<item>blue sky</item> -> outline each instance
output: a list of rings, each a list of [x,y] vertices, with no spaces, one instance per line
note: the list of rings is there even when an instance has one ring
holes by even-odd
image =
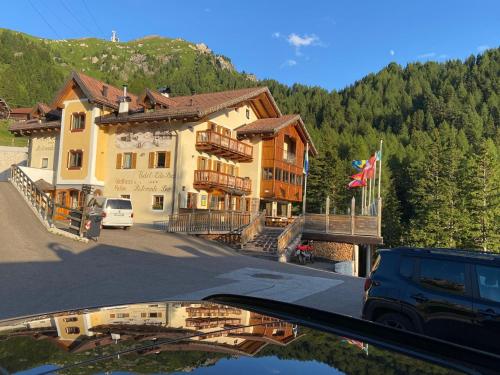
[[[427,0],[303,1],[236,1],[170,1],[42,0],[3,1],[0,16],[0,27],[18,30],[34,35],[53,39],[92,36],[109,39],[112,30],[117,30],[120,38],[125,41],[151,34],[181,38],[194,42],[204,42],[215,52],[230,57],[237,69],[256,74],[260,78],[273,78],[288,84],[298,83],[321,86],[330,89],[340,89],[369,73],[377,71],[393,61],[403,65],[409,62],[463,58],[500,44],[500,0]]]

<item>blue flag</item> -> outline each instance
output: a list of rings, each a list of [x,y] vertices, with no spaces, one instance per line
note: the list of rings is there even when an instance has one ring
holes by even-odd
[[[307,149],[305,153],[304,164],[304,174],[307,175],[308,175],[309,165],[308,153]]]

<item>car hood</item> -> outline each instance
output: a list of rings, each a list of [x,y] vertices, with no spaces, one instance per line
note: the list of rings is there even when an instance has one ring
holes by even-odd
[[[44,374],[49,372],[84,374],[117,372],[135,373],[252,374],[302,374],[306,373],[325,374],[407,373],[408,369],[420,374],[444,374],[479,369],[447,361],[440,357],[427,357],[417,350],[399,350],[368,333],[358,332],[345,322],[357,322],[361,326],[371,323],[329,314],[340,319],[333,327],[330,322],[322,326],[313,310],[258,299],[242,300],[235,297],[225,299],[220,296],[207,301],[162,301],[72,310],[8,320],[0,322],[0,372],[11,373]]]

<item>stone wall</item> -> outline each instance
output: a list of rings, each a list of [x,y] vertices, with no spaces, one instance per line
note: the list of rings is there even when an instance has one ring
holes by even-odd
[[[343,261],[348,261],[353,260],[353,249],[354,245],[345,243],[314,241],[313,243],[314,253],[316,257],[336,261],[338,262]]]
[[[21,165],[26,165],[28,153],[28,147],[18,147],[0,146],[0,181],[7,181],[10,176],[10,169],[12,164]]]

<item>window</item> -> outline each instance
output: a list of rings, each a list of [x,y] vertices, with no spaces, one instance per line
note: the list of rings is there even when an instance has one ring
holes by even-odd
[[[77,131],[83,131],[85,127],[85,113],[73,113],[71,117],[71,120],[70,129],[72,132]]]
[[[250,119],[250,110],[248,107],[246,110],[246,118],[249,119]]]
[[[291,184],[295,185],[296,183],[296,175],[294,173],[290,173],[290,184]]]
[[[107,201],[106,208],[113,209],[119,209],[130,210],[132,209],[132,205],[130,200],[122,199],[108,199]]]
[[[71,326],[73,327],[67,327],[65,328],[65,332],[68,334],[79,334],[80,332],[80,331],[79,327],[75,327]]]
[[[114,318],[117,316],[114,314],[110,314],[110,318]]]
[[[410,278],[413,276],[414,264],[414,260],[415,258],[404,256],[401,257],[400,266],[400,275],[406,278]]]
[[[148,164],[149,168],[170,168],[170,152],[168,151],[159,151],[157,152],[150,152],[149,155],[149,162]]]
[[[66,317],[68,318],[64,318],[63,321],[66,322],[73,322],[78,321],[78,318],[76,317]]]
[[[132,167],[132,153],[124,153],[123,156],[123,169],[131,169]]]
[[[440,290],[462,294],[465,293],[465,267],[463,263],[423,258],[420,261],[420,283],[426,287]]]
[[[272,180],[273,178],[273,168],[263,168],[263,174],[262,178],[265,180]]]
[[[117,313],[116,316],[118,318],[127,318],[129,317],[129,313]]]
[[[297,175],[297,185],[302,185],[302,175]]]
[[[482,299],[484,299],[496,302],[500,302],[500,269],[496,267],[492,267],[479,265],[476,265],[477,281],[479,289],[479,294]]]
[[[152,318],[160,318],[162,317],[162,313],[160,312],[151,312],[153,313],[149,313],[149,317]]]
[[[143,312],[141,314],[141,318],[146,318],[147,317],[147,313]]]
[[[289,183],[289,172],[287,171],[283,171],[283,182],[288,183]]]
[[[71,169],[79,169],[82,167],[83,153],[81,150],[72,150],[69,152],[68,163],[68,168]]]
[[[276,168],[275,171],[275,180],[281,181],[282,177],[282,170],[278,168]]]
[[[155,195],[154,194],[153,199],[152,209],[156,211],[163,211],[164,209],[164,196],[162,195]]]
[[[48,168],[48,158],[42,158],[41,164],[41,168]]]

